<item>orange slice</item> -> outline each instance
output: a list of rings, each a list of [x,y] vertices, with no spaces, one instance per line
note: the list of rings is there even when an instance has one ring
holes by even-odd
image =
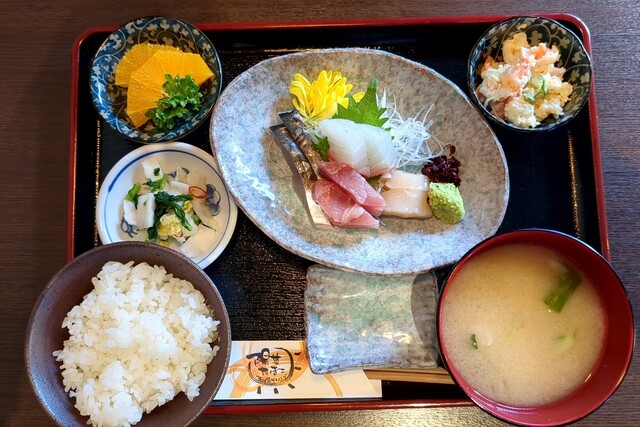
[[[145,124],[149,119],[146,115],[146,112],[128,112],[127,110],[127,114],[135,127],[138,128]]]
[[[157,101],[164,97],[163,85],[166,81],[166,74],[183,77],[189,75],[195,80],[196,84],[200,85],[212,77],[213,73],[199,54],[168,50],[159,50],[140,67],[131,74],[127,96],[127,113],[135,126],[139,127],[147,121],[145,114],[148,110],[156,107]]]
[[[115,73],[116,85],[123,87],[128,87],[131,74],[137,69],[145,63],[157,52],[161,50],[167,50],[180,51],[177,47],[156,44],[142,43],[133,46],[123,57],[117,67]]]

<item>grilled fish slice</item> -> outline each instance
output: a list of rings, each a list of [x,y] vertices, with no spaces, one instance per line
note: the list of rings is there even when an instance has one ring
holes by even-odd
[[[302,202],[312,225],[317,228],[332,228],[331,223],[320,207],[313,199],[312,194],[313,184],[318,180],[318,176],[314,170],[313,166],[292,137],[284,123],[270,127],[287,163],[292,171],[292,182],[294,190]]]

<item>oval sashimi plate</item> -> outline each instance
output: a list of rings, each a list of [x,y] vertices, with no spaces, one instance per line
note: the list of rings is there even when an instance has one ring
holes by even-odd
[[[472,247],[496,232],[504,217],[509,197],[509,182],[507,166],[500,143],[481,115],[457,86],[426,66],[387,52],[369,49],[351,48],[306,51],[272,58],[257,64],[234,79],[222,93],[214,110],[211,122],[211,146],[227,185],[240,207],[257,226],[282,247],[296,254],[324,265],[350,271],[384,275],[415,274],[453,263]],[[459,188],[465,204],[466,215],[459,224],[449,225],[435,219],[410,219],[382,216],[379,229],[323,229],[314,227],[292,185],[292,173],[269,128],[280,123],[279,113],[293,108],[289,87],[295,73],[300,73],[312,80],[323,69],[340,71],[354,87],[352,93],[365,91],[372,78],[376,78],[378,92],[396,100],[399,109],[406,116],[413,116],[433,104],[429,117],[433,122],[429,132],[441,143],[455,145],[455,157],[461,162],[460,175],[462,182]]]
[[[213,218],[213,233],[197,245],[198,250],[193,253],[185,253],[201,268],[206,268],[224,251],[234,232],[237,218],[237,206],[228,191],[211,155],[198,147],[183,142],[172,142],[160,144],[152,144],[140,147],[132,151],[119,160],[111,169],[101,185],[96,204],[96,222],[99,235],[103,245],[119,241],[146,240],[147,230],[138,230],[126,222],[123,201],[135,183],[145,183],[145,162],[152,161],[161,167],[163,173],[175,176],[177,170],[181,169],[186,174],[198,173],[206,183],[205,205]],[[163,245],[184,253],[176,241],[169,239]],[[162,191],[171,191],[169,185],[165,185]],[[191,203],[196,203],[195,198]]]

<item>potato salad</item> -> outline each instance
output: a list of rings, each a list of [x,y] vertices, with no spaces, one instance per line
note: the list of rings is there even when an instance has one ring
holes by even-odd
[[[573,90],[572,84],[562,81],[565,69],[554,65],[561,55],[555,46],[548,47],[545,43],[540,43],[536,46],[529,46],[525,32],[518,32],[503,43],[502,52],[504,62],[498,62],[488,56],[481,70],[482,82],[477,90],[479,99],[497,116],[521,128],[532,128],[537,126],[548,117],[552,116],[556,119],[563,115],[563,109]]]

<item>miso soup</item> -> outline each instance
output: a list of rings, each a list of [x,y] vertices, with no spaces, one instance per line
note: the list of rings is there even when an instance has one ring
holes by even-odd
[[[474,389],[489,398],[507,405],[522,407],[540,405],[560,399],[578,388],[589,376],[601,353],[604,334],[604,314],[595,288],[568,260],[547,249],[532,245],[509,244],[487,250],[465,264],[450,284],[441,311],[441,339],[451,364]]]

